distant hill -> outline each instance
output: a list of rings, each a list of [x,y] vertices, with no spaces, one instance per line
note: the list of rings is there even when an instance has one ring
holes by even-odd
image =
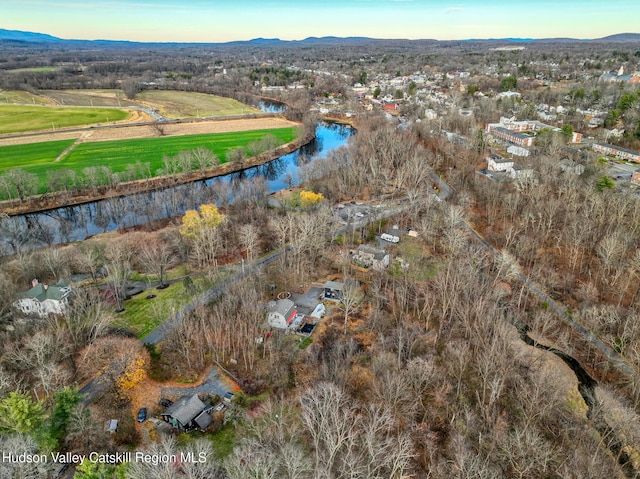
[[[52,42],[65,41],[62,39],[46,34],[13,30],[0,29],[0,39],[5,40],[9,40],[29,42]]]
[[[621,42],[640,42],[640,33],[622,33],[620,34],[616,34],[597,39],[594,39],[594,41],[598,41]]]
[[[640,33],[622,33],[595,39],[549,38],[538,39],[530,38],[505,38],[469,39],[450,41],[441,41],[430,39],[413,40],[399,39],[379,39],[367,37],[337,37],[333,36],[319,37],[309,37],[302,40],[282,40],[278,38],[256,38],[244,41],[235,41],[223,43],[205,42],[190,43],[170,42],[140,42],[109,40],[76,40],[64,39],[47,34],[14,30],[0,29],[0,42],[23,43],[56,44],[83,47],[81,46],[120,47],[133,47],[147,45],[162,46],[185,45],[252,45],[256,46],[265,45],[271,46],[302,45],[344,45],[375,42],[438,42],[445,43],[466,42],[489,43],[502,42],[521,43],[544,42],[548,43],[555,42],[559,43],[574,42],[640,42]]]

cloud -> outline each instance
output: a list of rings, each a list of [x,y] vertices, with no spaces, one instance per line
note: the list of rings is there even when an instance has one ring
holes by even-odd
[[[462,11],[465,9],[462,7],[450,7],[446,9],[445,10],[444,14],[449,14]]]

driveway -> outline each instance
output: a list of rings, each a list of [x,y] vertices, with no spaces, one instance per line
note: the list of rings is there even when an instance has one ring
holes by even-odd
[[[321,301],[319,298],[323,292],[323,288],[316,286],[312,286],[306,292],[302,294],[298,294],[292,293],[291,298],[290,298],[296,305],[299,312],[303,314],[310,314]]]
[[[207,393],[213,395],[217,394],[222,398],[226,392],[234,392],[235,386],[229,381],[220,375],[216,367],[211,367],[210,371],[207,374],[203,383],[197,386],[189,386],[185,385],[185,387],[177,386],[173,386],[161,387],[160,391],[163,398],[174,398],[201,393]]]

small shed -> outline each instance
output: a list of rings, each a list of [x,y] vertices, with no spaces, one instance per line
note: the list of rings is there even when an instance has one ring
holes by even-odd
[[[105,431],[111,434],[115,434],[117,432],[118,426],[118,420],[116,419],[112,419],[105,422]]]

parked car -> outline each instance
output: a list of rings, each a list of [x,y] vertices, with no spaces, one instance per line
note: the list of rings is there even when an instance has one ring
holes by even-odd
[[[140,408],[137,415],[137,421],[141,423],[142,422],[144,422],[147,418],[147,408],[145,407],[141,408]]]
[[[174,402],[170,400],[165,398],[162,398],[159,402],[160,406],[167,408],[171,406],[173,403]]]

